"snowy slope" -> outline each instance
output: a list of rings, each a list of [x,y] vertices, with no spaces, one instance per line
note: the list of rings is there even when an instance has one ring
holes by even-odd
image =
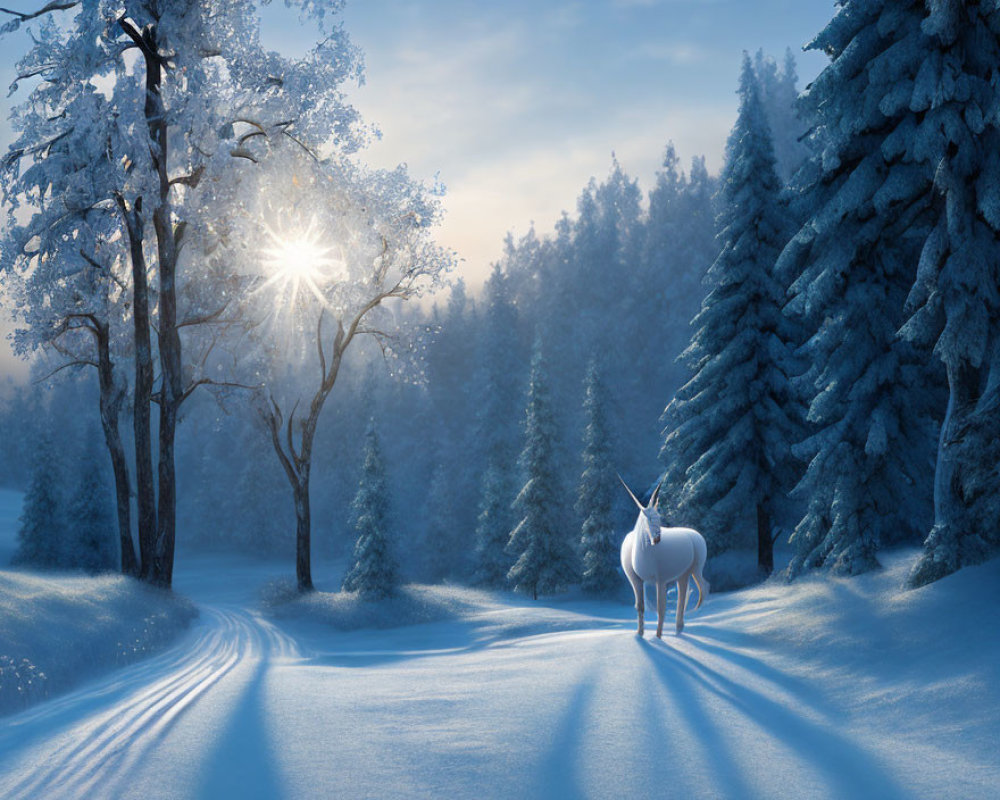
[[[16,524],[20,511],[22,494],[0,489],[0,715],[18,711],[110,669],[130,663],[167,647],[187,626],[196,611],[190,602],[115,575],[87,576],[64,573],[37,573],[27,570],[4,569],[16,545]]]
[[[451,619],[393,629],[341,631],[315,620],[330,610],[270,622],[254,610],[256,588],[291,565],[189,558],[178,565],[178,582],[199,601],[203,613],[181,645],[60,699],[7,719],[0,731],[0,797],[268,797],[607,797],[640,796],[848,798],[995,797],[1000,781],[1000,690],[997,682],[1000,560],[967,570],[913,593],[896,591],[916,553],[892,555],[885,571],[853,580],[813,580],[716,596],[690,619],[683,637],[636,639],[631,609],[620,604],[577,601],[537,604],[504,594],[435,588]],[[316,569],[318,584],[336,585],[341,575]]]

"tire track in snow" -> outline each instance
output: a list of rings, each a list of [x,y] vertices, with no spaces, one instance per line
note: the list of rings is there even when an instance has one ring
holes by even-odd
[[[39,745],[26,747],[13,769],[0,779],[0,795],[6,798],[115,797],[125,790],[133,773],[143,765],[143,757],[160,742],[183,713],[240,663],[288,659],[300,657],[295,642],[264,620],[240,608],[204,607],[192,638],[168,652],[115,673],[89,688],[73,693],[50,707],[47,703],[15,723],[15,727],[0,739],[4,750],[13,751],[23,736],[41,732]]]

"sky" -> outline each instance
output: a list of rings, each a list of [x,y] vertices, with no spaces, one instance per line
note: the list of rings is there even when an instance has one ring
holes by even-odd
[[[651,188],[667,142],[673,141],[683,161],[704,154],[710,171],[718,172],[728,131],[736,117],[736,82],[742,52],[762,49],[780,59],[789,46],[796,53],[801,88],[826,65],[825,55],[800,51],[827,23],[835,11],[833,0],[510,0],[500,3],[474,3],[467,0],[348,0],[342,16],[345,27],[366,55],[366,83],[349,91],[350,100],[383,134],[364,156],[377,167],[407,163],[413,177],[429,182],[439,179],[447,188],[438,239],[462,259],[456,271],[475,291],[501,254],[506,233],[525,234],[533,222],[540,233],[550,232],[563,210],[573,213],[578,195],[591,177],[606,177],[614,155],[646,192]],[[263,11],[264,41],[276,49],[295,52],[307,41],[295,18],[278,1]],[[26,42],[17,36],[0,53],[0,82],[7,85]],[[18,94],[4,102],[0,135],[0,151],[5,151],[11,137],[6,118]],[[24,375],[3,344],[0,348],[0,370]],[[10,3],[17,9],[36,8],[40,0]]]

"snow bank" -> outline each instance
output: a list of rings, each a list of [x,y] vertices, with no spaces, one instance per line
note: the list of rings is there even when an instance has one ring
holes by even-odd
[[[279,580],[268,583],[262,591],[261,600],[265,611],[275,618],[318,623],[342,631],[352,631],[369,628],[381,629],[414,625],[462,618],[490,603],[489,593],[461,587],[410,584],[400,587],[394,596],[375,601],[363,600],[357,592],[312,592],[301,596],[292,580]]]
[[[109,668],[124,665],[164,648],[185,628],[197,613],[190,601],[117,575],[93,577],[0,570],[0,714],[9,713],[62,691]]]

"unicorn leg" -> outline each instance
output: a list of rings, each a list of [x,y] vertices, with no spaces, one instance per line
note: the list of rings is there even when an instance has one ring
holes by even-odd
[[[677,587],[678,591],[677,596],[676,627],[676,631],[679,635],[683,631],[684,625],[684,612],[686,607],[688,586],[690,573],[685,573],[677,582]]]
[[[657,638],[662,638],[662,632],[666,607],[666,597],[667,587],[666,583],[657,582],[657,618],[658,618],[656,634]]]

